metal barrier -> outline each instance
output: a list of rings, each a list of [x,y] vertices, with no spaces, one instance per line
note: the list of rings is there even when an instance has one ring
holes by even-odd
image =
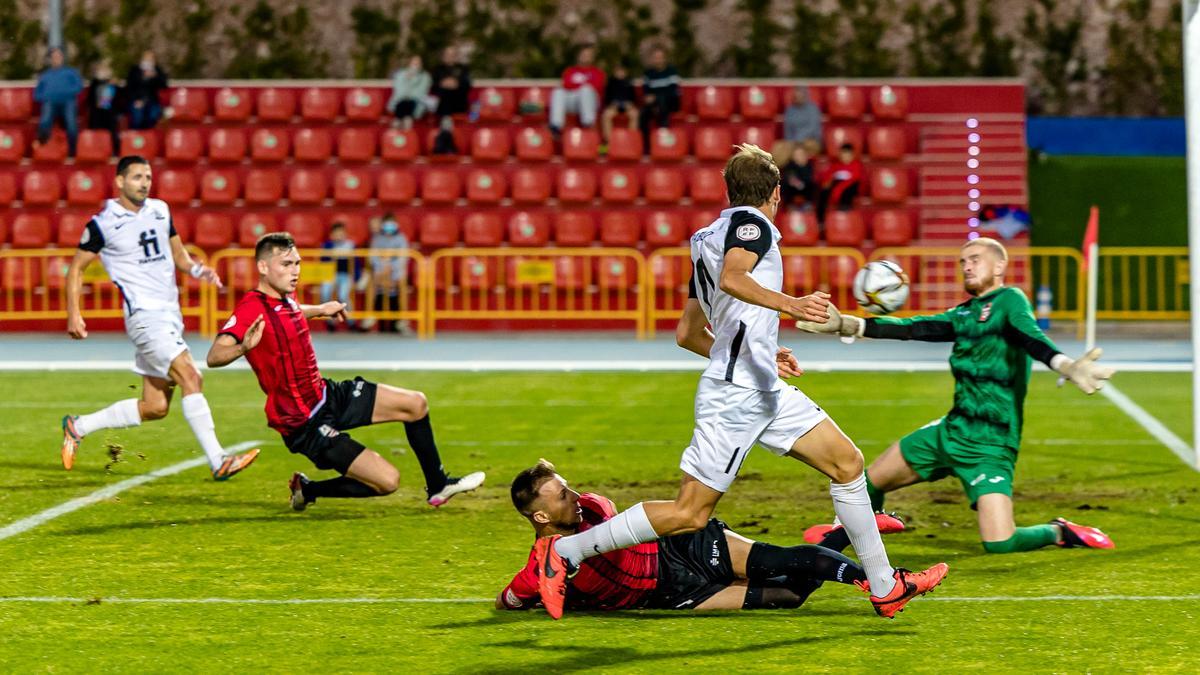
[[[413,322],[418,336],[426,337],[428,329],[426,298],[422,284],[426,276],[426,259],[418,253],[405,249],[355,249],[351,250],[299,249],[302,259],[300,283],[296,292],[296,301],[305,304],[317,304],[327,299],[348,300],[351,320],[357,322]],[[215,253],[209,263],[223,279],[224,289],[209,287],[207,291],[208,320],[203,329],[206,336],[211,337],[218,329],[218,324],[230,315],[243,295],[258,285],[259,277],[252,249],[225,249]]]
[[[790,295],[804,295],[816,290],[828,291],[837,307],[853,307],[851,289],[854,275],[865,262],[862,252],[852,248],[787,247],[781,249],[784,270],[783,291]],[[651,254],[648,261],[649,272],[644,293],[648,299],[648,316],[649,336],[653,336],[661,320],[677,321],[687,300],[687,289],[691,271],[690,248],[660,249]]]
[[[505,248],[483,249],[456,248],[437,250],[429,259],[429,277],[425,284],[429,314],[428,335],[432,335],[439,321],[456,320],[526,320],[539,321],[568,320],[633,321],[639,340],[646,334],[646,295],[643,291],[646,275],[646,260],[637,250],[622,248]]]
[[[1184,247],[1100,247],[1099,252],[1097,319],[1138,320],[1188,320],[1190,313],[1187,287],[1190,282],[1188,266],[1188,249]]]
[[[0,249],[0,313],[6,321],[62,320],[65,331],[67,273],[76,249],[63,248],[59,249]],[[123,303],[119,289],[112,283],[101,263],[97,260],[82,271],[80,305],[84,318],[123,318]],[[207,305],[204,301],[205,285],[185,274],[180,274],[179,296],[181,313],[184,318],[196,318],[201,326],[205,325]],[[193,259],[204,262],[208,259],[202,250],[191,246],[186,246]]]

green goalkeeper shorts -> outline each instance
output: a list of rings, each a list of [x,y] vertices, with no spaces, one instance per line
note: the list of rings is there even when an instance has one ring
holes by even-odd
[[[1017,453],[1009,448],[972,443],[950,438],[940,418],[900,439],[901,453],[907,463],[924,481],[933,482],[954,474],[960,481],[973,509],[981,495],[996,493],[1012,496],[1012,484]]]

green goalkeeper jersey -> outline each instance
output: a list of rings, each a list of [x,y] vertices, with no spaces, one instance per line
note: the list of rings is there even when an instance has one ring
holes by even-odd
[[[949,360],[955,383],[953,407],[944,419],[945,430],[952,437],[977,444],[1019,449],[1023,419],[1023,404],[1031,371],[1031,356],[1049,365],[1052,358],[1060,352],[1038,326],[1029,301],[1020,289],[1003,287],[979,297],[973,298],[943,313],[904,319],[887,317],[867,319],[864,337],[955,343]]]

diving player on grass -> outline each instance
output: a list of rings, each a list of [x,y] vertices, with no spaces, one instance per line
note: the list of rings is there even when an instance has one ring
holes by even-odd
[[[474,490],[485,481],[481,471],[456,479],[444,471],[434,439],[425,394],[367,381],[360,377],[340,382],[321,378],[307,325],[309,317],[345,320],[345,304],[335,301],[317,305],[301,305],[293,298],[299,278],[301,258],[289,233],[272,233],[261,236],[256,245],[255,256],[260,278],[258,287],[245,294],[218,334],[206,359],[210,367],[223,367],[245,355],[267,396],[265,410],[269,425],[280,433],[289,451],[307,456],[318,469],[338,471],[341,477],[311,482],[303,473],[295,472],[289,484],[292,508],[301,512],[320,497],[361,498],[388,494],[398,489],[399,471],[377,453],[364,447],[344,432],[353,428],[393,421],[403,422],[407,438],[424,474],[428,504],[439,507],[456,494]]]
[[[895,442],[867,468],[867,486],[874,509],[880,510],[886,493],[923,481],[935,481],[954,474],[960,481],[973,508],[977,509],[982,546],[989,554],[1028,551],[1047,546],[1113,548],[1113,542],[1102,531],[1058,518],[1045,525],[1016,528],[1013,514],[1012,483],[1023,423],[1023,405],[1031,371],[1031,357],[1038,359],[1089,395],[1100,389],[1115,371],[1096,363],[1102,351],[1095,348],[1076,361],[1064,356],[1038,326],[1026,296],[1018,289],[1003,285],[1008,256],[1004,246],[992,238],[977,238],[963,245],[960,256],[965,290],[972,298],[941,314],[903,319],[887,317],[862,319],[841,314],[832,305],[828,322],[799,321],[796,326],[808,332],[837,334],[849,338],[861,337],[954,343],[949,360],[956,385],[951,412]],[[820,538],[829,525],[817,525],[806,531],[806,541]]]

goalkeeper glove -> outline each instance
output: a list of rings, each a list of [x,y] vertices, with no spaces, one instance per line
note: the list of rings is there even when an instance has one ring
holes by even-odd
[[[853,338],[862,337],[865,329],[865,320],[854,316],[842,315],[833,304],[829,304],[828,309],[830,317],[825,323],[819,323],[801,320],[796,322],[795,326],[805,332],[823,334],[837,334],[852,341]]]
[[[1116,371],[1110,367],[1098,365],[1096,362],[1102,354],[1102,350],[1094,347],[1078,360],[1074,360],[1062,354],[1056,355],[1051,362],[1051,368],[1063,376],[1058,383],[1060,387],[1064,379],[1070,381],[1086,394],[1093,394],[1104,386],[1105,381],[1111,378]]]

